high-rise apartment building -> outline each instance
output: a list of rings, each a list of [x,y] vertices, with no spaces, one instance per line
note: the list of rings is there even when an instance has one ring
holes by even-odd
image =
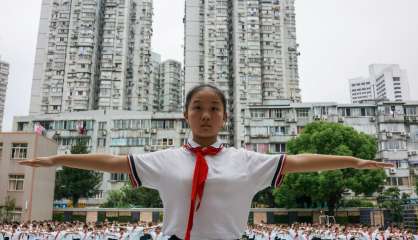
[[[160,64],[159,71],[159,98],[158,96],[159,104],[159,110],[165,112],[181,112],[183,109],[182,103],[183,103],[184,80],[183,75],[182,65],[180,62],[173,60],[166,60]]]
[[[379,100],[402,101],[410,100],[409,84],[407,78],[406,70],[401,69],[398,64],[372,64],[368,66],[370,75],[367,79],[362,77],[349,80],[350,88],[350,95],[352,103],[358,103],[364,100],[370,100],[375,99]]]
[[[161,55],[157,53],[153,52],[151,52],[151,58],[152,66],[151,64],[152,70],[152,78],[151,76],[152,82],[152,89],[153,93],[152,98],[148,100],[152,103],[154,112],[160,110],[159,102],[160,86],[160,73]]]
[[[134,0],[130,1],[118,0],[43,0],[39,30],[32,89],[30,113],[56,113],[70,111],[82,111],[94,109],[113,110],[147,110],[153,107],[148,100],[153,93],[149,91],[152,70],[150,66],[153,4],[151,0]]]
[[[0,131],[2,130],[3,116],[4,116],[5,104],[6,94],[8,81],[9,71],[9,65],[7,62],[3,61],[0,58]]]
[[[298,56],[296,36],[294,0],[272,0],[266,1],[250,0],[246,1],[236,0],[209,0],[205,1],[193,0],[185,0],[185,91],[200,83],[209,83],[216,84],[227,96],[227,106],[230,118],[225,130],[233,134],[234,138],[229,139],[230,143],[240,147],[243,143],[243,136],[244,130],[242,126],[245,108],[249,104],[262,104],[265,100],[288,99],[298,102],[300,98],[297,56]]]

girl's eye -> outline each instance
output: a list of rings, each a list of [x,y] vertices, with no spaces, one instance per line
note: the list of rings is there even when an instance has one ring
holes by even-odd
[[[201,106],[194,106],[193,109],[198,110],[202,109],[199,107]]]
[[[213,107],[212,110],[214,111],[218,111],[220,109],[217,107]]]

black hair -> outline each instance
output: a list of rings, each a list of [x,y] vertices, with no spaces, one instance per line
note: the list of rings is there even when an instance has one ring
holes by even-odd
[[[218,95],[221,100],[223,106],[224,112],[225,114],[226,112],[226,98],[223,92],[217,87],[213,85],[209,84],[201,84],[194,87],[187,93],[186,98],[184,112],[187,112],[193,95],[201,91],[206,88],[210,88],[212,90]]]

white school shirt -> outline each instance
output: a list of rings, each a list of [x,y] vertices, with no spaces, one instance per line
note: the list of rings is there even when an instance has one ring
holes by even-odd
[[[278,187],[284,178],[283,169],[286,155],[270,155],[231,147],[223,149],[215,156],[205,155],[208,166],[208,174],[200,207],[195,213],[191,239],[195,240],[216,239],[236,239],[241,237],[245,230],[252,200],[256,193],[270,186]],[[134,155],[128,154],[131,171],[129,175],[133,186],[142,186],[158,190],[163,203],[164,209],[163,233],[168,236],[175,235],[184,240],[188,220],[192,182],[196,156],[183,147],[148,153]],[[200,146],[190,138],[187,143],[194,147]],[[218,148],[224,144],[219,140],[211,146]]]

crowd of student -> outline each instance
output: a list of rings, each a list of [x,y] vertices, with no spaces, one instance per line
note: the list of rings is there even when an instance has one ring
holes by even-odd
[[[162,234],[160,225],[155,225],[143,223],[125,224],[119,224],[106,222],[101,224],[87,224],[79,222],[64,223],[56,222],[32,222],[34,223],[18,224],[0,224],[0,240],[167,240],[168,238]]]
[[[378,226],[375,227],[358,225],[322,225],[300,224],[295,224],[291,226],[285,225],[259,225],[249,226],[245,232],[244,239],[259,240],[339,240],[414,240],[418,239],[418,235],[414,235],[408,230],[396,227],[389,227],[385,229]]]
[[[161,231],[161,226],[143,223],[123,224],[109,223],[109,222],[98,224],[88,224],[77,222],[68,223],[50,222],[34,222],[22,224],[0,224],[0,240],[105,240],[169,240],[170,236],[164,236]],[[313,225],[309,224],[279,225],[260,224],[248,226],[245,233],[242,238],[248,240],[396,240],[418,240],[418,235],[414,234],[408,230],[396,227],[389,227],[385,229],[381,227],[375,227],[356,225]]]

